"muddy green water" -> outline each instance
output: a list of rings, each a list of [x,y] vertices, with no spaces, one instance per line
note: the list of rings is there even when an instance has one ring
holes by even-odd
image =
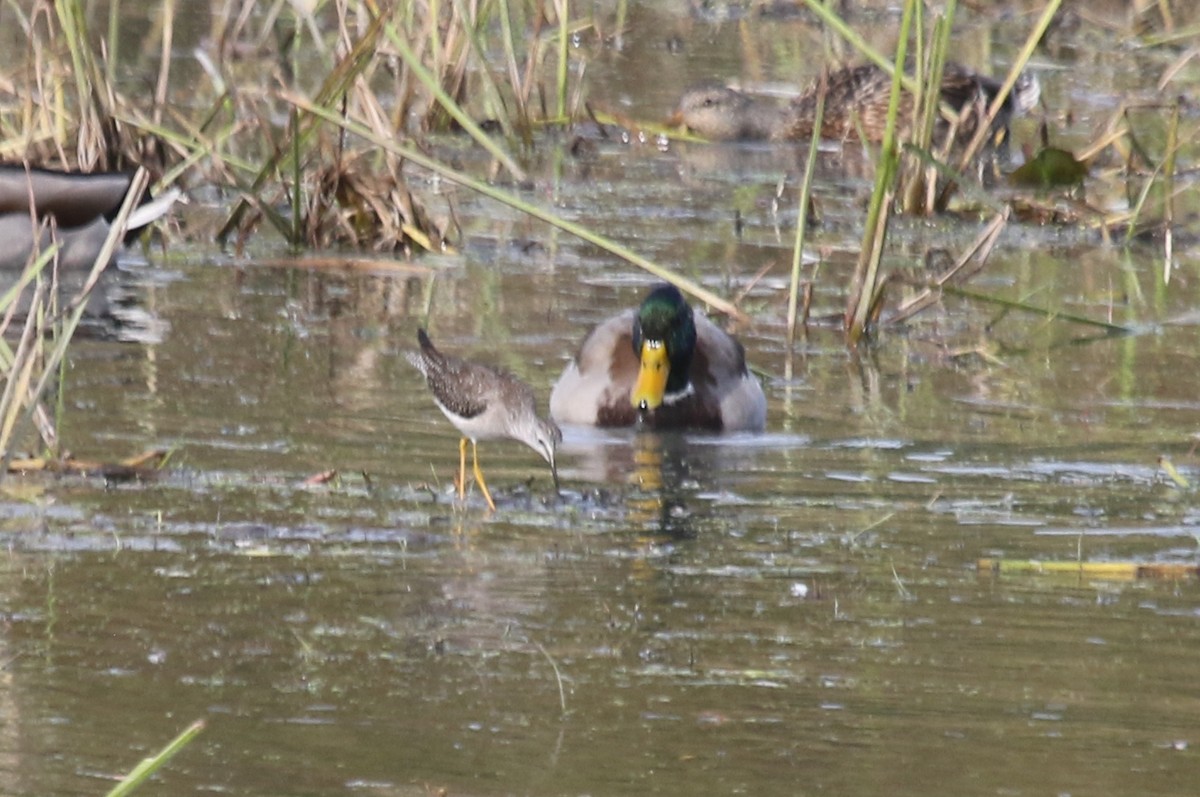
[[[134,484],[19,477],[0,484],[0,793],[94,795],[196,718],[208,726],[144,794],[623,795],[629,794],[1190,795],[1196,790],[1200,583],[1194,580],[1123,580],[977,573],[978,558],[1196,562],[1200,501],[1157,467],[1164,454],[1195,484],[1200,394],[1195,192],[1181,197],[1171,281],[1164,283],[1161,241],[1114,249],[1085,234],[1013,225],[974,288],[996,295],[1137,327],[1141,334],[1107,338],[1087,326],[950,299],[856,357],[835,330],[816,326],[790,355],[782,341],[798,156],[791,149],[597,144],[580,158],[547,140],[530,195],[729,295],[771,265],[743,302],[754,322],[739,332],[770,399],[766,434],[722,438],[566,429],[558,500],[543,461],[519,444],[484,443],[479,451],[500,511],[490,516],[477,492],[460,509],[450,492],[458,441],[402,354],[425,323],[445,350],[507,365],[535,385],[541,401],[589,325],[638,301],[649,279],[582,243],[467,195],[453,195],[468,240],[462,255],[422,259],[410,273],[351,275],[260,266],[283,253],[264,235],[251,258],[232,259],[200,241],[130,260],[122,277],[138,317],[113,339],[80,340],[72,351],[62,437],[78,456],[110,459],[165,445],[177,450],[161,480]],[[589,93],[640,117],[661,116],[681,87],[714,76],[783,83],[820,62],[804,49],[821,38],[805,20],[714,21],[648,4],[633,7],[622,49],[590,41]],[[1172,51],[1138,52],[1093,20],[1059,34],[1036,61],[1064,139],[1082,144],[1122,97],[1150,97]],[[814,312],[840,312],[869,181],[823,160]],[[957,252],[980,228],[965,221],[900,224],[889,263],[919,270],[929,249]],[[963,44],[993,73],[1005,66],[1028,21],[964,16]],[[1173,94],[1200,86],[1194,66]],[[320,485],[305,480],[332,468],[340,478]],[[772,200],[783,176],[791,180],[777,211]],[[200,199],[183,216],[212,211]]]

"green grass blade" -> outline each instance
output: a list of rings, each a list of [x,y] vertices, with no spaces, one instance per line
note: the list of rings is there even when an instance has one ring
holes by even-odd
[[[570,39],[568,6],[568,0],[556,0],[555,5],[559,28],[558,35],[558,59],[556,79],[556,90],[558,118],[565,119],[568,113],[567,96],[569,43]]]
[[[1084,316],[1031,304],[1023,301],[1009,299],[957,286],[945,285],[940,288],[947,294],[982,303],[998,306],[1008,310],[1015,310],[1045,317],[1049,319],[1069,322],[1099,329],[1110,335],[1128,335],[1137,332],[1134,328]]]
[[[794,343],[803,253],[812,185],[815,175],[816,158],[819,150],[820,135],[811,136],[799,201],[797,225],[793,254],[787,316],[787,340],[790,347]],[[826,96],[825,87],[823,83],[818,92],[817,105],[815,111],[813,129],[818,130],[822,128]]]
[[[200,720],[191,724],[156,755],[143,760],[131,771],[108,793],[106,797],[126,797],[130,794],[198,736],[205,729],[205,722]]]

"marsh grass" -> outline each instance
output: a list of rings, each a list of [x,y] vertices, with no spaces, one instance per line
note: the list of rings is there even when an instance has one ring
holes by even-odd
[[[1073,153],[1056,148],[1043,127],[1043,148],[1011,177],[1036,188],[1012,200],[1023,219],[1037,223],[1063,225],[1095,230],[1107,244],[1127,247],[1147,238],[1162,240],[1164,281],[1169,279],[1178,199],[1191,189],[1191,182],[1179,175],[1179,154],[1184,148],[1193,147],[1200,138],[1200,125],[1185,122],[1179,111],[1179,101],[1123,104],[1108,117],[1093,141]],[[1088,184],[1106,193],[1124,193],[1125,208],[1107,211],[1099,210],[1080,195]],[[1163,142],[1157,149],[1150,142]]]
[[[982,96],[955,113],[941,101],[940,92],[957,4],[951,0],[935,18],[928,38],[921,3],[905,3],[894,62],[885,61],[829,9],[813,0],[805,0],[811,10],[869,60],[893,74],[886,129],[877,160],[875,182],[867,213],[858,263],[848,291],[845,327],[849,343],[855,347],[882,317],[884,293],[887,277],[881,266],[891,214],[901,212],[928,214],[945,211],[952,197],[965,182],[962,176],[977,160],[993,133],[993,123],[1059,8],[1061,0],[1048,1],[992,101],[984,108]],[[912,121],[904,131],[897,127],[897,113],[904,102],[911,103]],[[911,31],[913,37],[915,77],[904,74]],[[954,270],[956,280],[979,269],[965,271],[962,265]],[[935,138],[940,123],[947,125],[939,146]],[[918,302],[894,316],[907,319]],[[995,218],[1007,221],[1009,208]],[[963,145],[963,132],[972,132]]]
[[[1169,103],[1140,106],[1136,110],[1152,112],[1145,124],[1156,124],[1165,117],[1164,142],[1161,153],[1153,153],[1139,130],[1139,122],[1131,107],[1123,111],[1125,139],[1128,143],[1122,164],[1130,208],[1127,213],[1108,216],[1103,220],[1106,228],[1124,227],[1124,243],[1129,244],[1140,237],[1160,232],[1163,240],[1165,262],[1169,264],[1172,251],[1176,200],[1189,183],[1177,179],[1177,161],[1180,148],[1200,138],[1200,124],[1181,129],[1179,100]],[[1163,274],[1169,278],[1169,270]]]
[[[95,47],[82,0],[64,0],[55,3],[35,2],[26,21],[30,38],[25,70],[28,82],[19,93],[20,116],[3,120],[3,130],[17,133],[0,144],[3,157],[18,157],[33,162],[87,170],[125,169],[143,162],[142,140],[135,125],[122,122],[134,115],[134,105],[114,88],[110,69]]]
[[[437,175],[578,237],[664,280],[671,281],[685,291],[738,320],[745,320],[745,316],[734,305],[695,282],[674,273],[653,262],[630,249],[581,225],[524,200],[515,194],[496,187],[455,169],[444,163],[394,139],[382,137],[362,124],[330,110],[321,108],[302,97],[294,95],[284,95],[284,99],[295,104],[298,108],[345,130],[381,149],[405,158]]]
[[[363,51],[377,52],[385,43],[395,53],[408,78],[493,160],[496,170],[519,184],[528,179],[516,156],[479,125],[459,100],[457,71],[461,68],[461,51],[472,57],[471,65],[486,72],[494,67],[482,58],[480,25],[502,33],[503,74],[522,75],[520,83],[500,92],[500,80],[483,80],[493,86],[494,111],[517,114],[497,126],[516,131],[565,122],[576,115],[582,92],[569,90],[568,38],[591,24],[590,20],[569,20],[567,2],[556,3],[557,16],[551,29],[539,15],[547,7],[537,4],[522,72],[513,7],[506,3],[468,5],[458,1],[451,6],[459,21],[475,32],[450,35],[437,26],[405,31],[402,20],[384,15],[372,18],[364,33],[332,70],[344,76],[334,88],[328,81],[314,94],[283,89],[273,96],[289,106],[295,129],[287,132],[275,151],[305,158],[303,166],[284,170],[286,155],[271,156],[259,170],[221,232],[245,231],[243,216],[251,207],[287,235],[288,222],[261,199],[266,186],[323,174],[327,176],[316,191],[310,184],[293,193],[293,212],[299,211],[309,222],[303,225],[305,245],[327,246],[348,241],[360,247],[395,250],[406,243],[437,251],[452,244],[445,225],[439,226],[413,191],[407,190],[402,169],[407,165],[431,172],[593,243],[737,318],[745,318],[729,301],[579,224],[572,223],[530,203],[502,186],[495,170],[490,181],[452,167],[424,150],[414,133],[396,128],[381,111],[383,103],[370,87],[379,65]],[[400,231],[387,239],[368,242],[354,235],[379,229]],[[555,97],[553,116],[533,116],[547,95]],[[552,87],[548,92],[542,80],[548,60],[554,66]],[[454,65],[447,88],[447,75],[425,62]],[[557,43],[557,57],[547,59],[549,41]],[[445,48],[452,38],[464,47],[452,53]],[[381,216],[389,210],[402,214],[391,222]],[[298,195],[310,198],[307,206],[296,205]],[[320,232],[333,230],[334,236],[318,239]]]
[[[142,760],[137,766],[124,776],[120,782],[109,791],[106,797],[127,797],[193,741],[206,728],[206,724],[202,719],[194,722],[182,731],[161,750],[154,755]]]
[[[519,156],[530,148],[535,128],[564,121],[569,116],[569,37],[590,22],[568,18],[569,4],[471,0],[402,4],[385,7],[339,0],[330,4],[333,62],[319,85],[280,80],[273,90],[236,98],[231,108],[215,108],[212,117],[252,118],[259,138],[272,146],[256,153],[245,145],[257,137],[243,133],[224,138],[214,156],[227,167],[221,171],[241,195],[218,234],[218,239],[244,241],[263,220],[296,248],[342,246],[411,255],[423,250],[444,251],[452,244],[452,208],[433,209],[411,186],[424,184],[425,174],[407,175],[411,160],[374,146],[282,101],[282,96],[304,97],[315,106],[355,120],[378,137],[425,144],[429,135],[461,132],[491,158],[494,168],[518,185],[529,179]],[[238,78],[215,68],[214,85],[238,85]],[[291,124],[280,130],[267,120],[285,113]],[[552,117],[546,113],[546,96],[557,97]],[[251,104],[249,115],[238,105]]]

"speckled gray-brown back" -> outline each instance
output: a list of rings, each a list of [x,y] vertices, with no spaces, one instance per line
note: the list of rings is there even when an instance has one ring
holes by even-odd
[[[475,418],[487,409],[489,396],[503,392],[510,396],[510,403],[534,406],[534,397],[531,389],[511,375],[491,367],[444,355],[437,350],[424,330],[418,330],[419,351],[407,351],[407,358],[423,375],[436,400],[453,414],[465,419]]]
[[[424,330],[418,330],[419,351],[407,351],[407,358],[423,375],[439,407],[464,436],[471,439],[510,438],[523,442],[543,456],[553,466],[554,448],[561,439],[561,431],[555,424],[540,417],[536,410],[536,400],[532,388],[514,375],[504,370],[445,355],[436,349]]]

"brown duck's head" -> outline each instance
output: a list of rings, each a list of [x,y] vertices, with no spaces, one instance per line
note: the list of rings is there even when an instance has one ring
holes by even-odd
[[[692,132],[714,141],[733,140],[744,138],[765,137],[760,134],[758,122],[762,111],[752,97],[736,90],[719,86],[707,86],[693,89],[684,94],[676,110],[669,119],[669,124],[686,126]]]
[[[632,338],[634,352],[640,363],[638,379],[630,395],[632,405],[641,412],[651,411],[675,397],[686,395],[691,388],[689,373],[697,339],[693,312],[680,291],[672,285],[665,284],[656,288],[645,298],[634,320]]]

